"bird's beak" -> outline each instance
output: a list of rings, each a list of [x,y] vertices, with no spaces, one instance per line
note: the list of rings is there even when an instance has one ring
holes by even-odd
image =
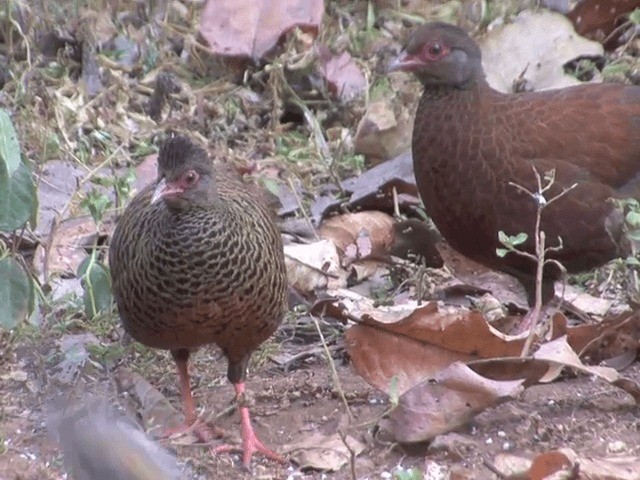
[[[422,66],[423,66],[423,62],[420,61],[413,55],[408,54],[406,51],[402,51],[399,55],[390,62],[386,69],[387,73],[397,71],[402,71],[411,72]]]
[[[165,178],[162,178],[158,183],[153,193],[151,200],[151,204],[155,203],[162,198],[174,196],[183,193],[183,189],[169,183],[167,183]]]

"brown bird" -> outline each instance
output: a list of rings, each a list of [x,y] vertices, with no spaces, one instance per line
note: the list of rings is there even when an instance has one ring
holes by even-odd
[[[498,239],[499,230],[513,236],[524,231],[529,237],[521,247],[534,254],[534,229],[537,205],[534,199],[512,183],[537,193],[537,185],[532,166],[542,175],[555,169],[555,182],[544,195],[547,201],[577,183],[576,187],[542,210],[541,231],[545,232],[548,246],[558,246],[558,236],[562,241],[562,249],[549,255],[563,264],[570,273],[589,270],[625,253],[622,239],[623,215],[610,198],[637,196],[637,177],[640,172],[640,87],[615,84],[586,85],[531,93],[505,94],[492,89],[486,82],[479,47],[466,33],[454,26],[441,23],[430,23],[413,30],[403,51],[388,69],[412,72],[424,86],[415,118],[412,141],[413,159],[416,181],[427,212],[450,245],[461,253],[482,264],[514,275],[524,285],[530,304],[534,303],[535,281],[535,262],[512,252],[500,259],[495,250],[503,246]],[[562,273],[556,265],[545,266],[541,299],[545,304],[554,297],[553,283]]]
[[[184,136],[169,136],[161,148],[158,159],[158,180],[135,196],[124,212],[113,235],[109,254],[114,294],[123,325],[133,338],[150,347],[170,350],[178,370],[185,415],[184,431],[197,421],[190,386],[188,364],[190,350],[203,345],[216,343],[228,358],[228,379],[234,385],[240,412],[244,466],[249,466],[253,453],[258,452],[274,460],[283,461],[282,457],[264,446],[255,434],[250,421],[249,409],[243,402],[247,366],[251,353],[277,330],[285,311],[286,273],[281,238],[270,214],[240,180],[214,166],[206,151]],[[228,445],[213,449],[215,453],[233,450]],[[208,435],[201,429],[196,430],[205,440]]]

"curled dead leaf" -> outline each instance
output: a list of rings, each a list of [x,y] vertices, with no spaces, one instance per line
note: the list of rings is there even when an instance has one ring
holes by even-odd
[[[460,362],[455,362],[429,380],[422,382],[401,395],[398,405],[390,414],[388,419],[381,422],[381,427],[391,433],[396,441],[405,443],[425,441],[463,425],[479,412],[502,401],[517,396],[524,389],[522,380],[508,381],[496,381],[482,377]]]
[[[319,288],[338,288],[346,285],[347,272],[340,268],[340,261],[336,247],[332,241],[322,240],[308,245],[291,244],[284,247],[288,280],[290,285],[301,293],[310,293]]]
[[[393,218],[385,213],[377,211],[367,211],[363,212],[351,213],[331,217],[324,221],[318,231],[320,237],[332,241],[343,254],[347,264],[353,261],[369,258],[379,258],[386,257],[394,239],[393,226],[395,222]]]

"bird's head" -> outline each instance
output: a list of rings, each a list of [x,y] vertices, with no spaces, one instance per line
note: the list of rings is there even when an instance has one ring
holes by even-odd
[[[472,39],[462,30],[452,25],[439,22],[435,22],[416,27],[409,35],[408,40],[402,52],[388,65],[387,72],[404,71],[413,73],[424,85],[448,85],[463,89],[468,88],[484,76],[482,68],[480,49]]]
[[[171,134],[161,147],[158,157],[158,179],[151,200],[152,204],[162,200],[171,210],[178,211],[187,209],[193,206],[209,206],[217,199],[217,192],[213,165],[206,151],[185,136]]]

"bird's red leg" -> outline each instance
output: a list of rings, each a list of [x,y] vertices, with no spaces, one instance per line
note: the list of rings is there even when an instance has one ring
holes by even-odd
[[[242,448],[229,445],[224,445],[211,449],[215,454],[227,452],[238,451],[243,451],[243,465],[248,468],[250,465],[251,459],[254,453],[259,453],[272,460],[282,463],[287,463],[282,456],[268,448],[259,440],[254,431],[250,419],[249,407],[244,404],[244,397],[245,387],[244,382],[234,384],[241,421]]]
[[[206,425],[200,423],[196,415],[195,406],[190,385],[190,378],[188,368],[189,351],[185,349],[171,351],[174,360],[178,371],[179,380],[185,418],[183,424],[174,428],[166,429],[161,435],[166,438],[187,433],[192,430],[200,441],[207,442],[212,441],[216,437],[222,436],[222,430],[211,428]]]

